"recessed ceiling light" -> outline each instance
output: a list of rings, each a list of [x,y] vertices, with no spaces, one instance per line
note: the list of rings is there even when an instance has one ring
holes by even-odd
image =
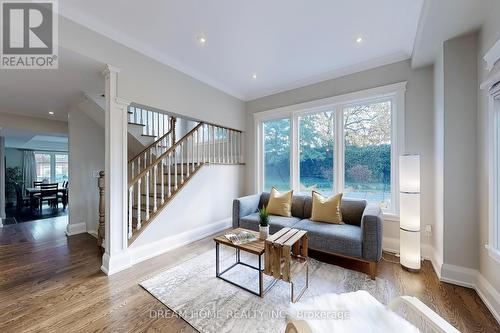
[[[257,79],[257,74],[253,73],[255,74],[252,74],[251,78],[252,76],[252,79],[256,80],[254,79]]]
[[[198,36],[198,38],[197,38],[199,43],[203,45],[206,44],[207,40],[208,39],[204,36]]]
[[[52,111],[49,111],[48,113],[49,115],[53,115],[56,114]]]
[[[356,37],[356,43],[358,43],[358,44],[363,42],[363,38],[362,37],[358,37],[357,39]]]

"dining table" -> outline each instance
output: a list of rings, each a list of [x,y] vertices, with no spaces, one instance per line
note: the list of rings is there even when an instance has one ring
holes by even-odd
[[[26,188],[26,192],[30,199],[30,202],[34,202],[34,196],[38,194],[41,194],[41,188],[39,187],[32,187],[30,188]],[[58,188],[58,193],[62,194],[62,197],[63,209],[66,209],[68,202],[67,197],[68,199],[68,189],[66,188]]]

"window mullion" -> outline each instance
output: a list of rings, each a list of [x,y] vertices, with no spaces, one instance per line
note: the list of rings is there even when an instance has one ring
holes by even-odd
[[[334,151],[335,149],[334,175],[335,183],[334,192],[339,193],[344,191],[344,142],[343,113],[343,109],[342,105],[337,105],[335,111],[335,140],[334,144],[335,146]]]
[[[291,125],[290,128],[290,138],[291,142],[290,147],[291,151],[290,166],[290,175],[291,187],[297,194],[300,190],[299,172],[300,166],[299,146],[298,119],[298,115],[292,114],[290,118]]]

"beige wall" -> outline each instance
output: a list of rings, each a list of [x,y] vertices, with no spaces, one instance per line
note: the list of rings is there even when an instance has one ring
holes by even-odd
[[[488,198],[489,185],[488,180],[488,164],[487,166],[488,154],[487,150],[488,144],[488,100],[486,91],[479,90],[478,107],[478,121],[477,134],[478,168],[477,172],[478,182],[478,201],[479,241],[477,245],[479,253],[479,271],[490,284],[495,288],[497,293],[500,293],[500,264],[493,260],[489,255],[484,245],[488,243],[488,229],[489,225],[488,214],[489,211]],[[500,2],[496,2],[495,5],[481,31],[479,42],[478,63],[478,74],[479,82],[483,81],[488,73],[485,69],[486,64],[483,60],[484,55],[494,44],[500,37]]]
[[[256,191],[256,181],[254,175],[254,145],[255,141],[253,113],[285,106],[348,93],[404,81],[408,81],[406,96],[405,132],[406,152],[420,153],[422,162],[422,226],[429,224],[433,226],[435,217],[434,208],[434,158],[433,97],[433,67],[427,67],[415,70],[411,69],[409,60],[384,66],[323,82],[258,99],[246,103],[247,117],[247,174],[246,193],[252,193]],[[384,231],[384,237],[399,238],[399,223],[387,222]],[[431,243],[423,232],[422,237],[422,243]]]

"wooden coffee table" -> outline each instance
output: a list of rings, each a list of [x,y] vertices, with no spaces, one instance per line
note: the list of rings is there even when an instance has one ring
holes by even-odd
[[[240,245],[234,244],[223,235],[218,236],[214,238],[216,249],[216,277],[217,277],[229,283],[247,291],[255,295],[262,297],[272,288],[277,281],[275,278],[268,287],[264,288],[262,261],[262,257],[265,252],[265,241],[258,239],[260,233],[242,228],[238,228],[231,231],[232,232],[239,232],[244,231],[256,234],[257,240],[255,241]],[[243,286],[223,277],[224,274],[239,265],[246,266],[258,272],[259,290],[255,291]],[[220,268],[219,247],[221,244],[235,249],[235,263],[225,269],[221,273]],[[258,256],[258,268],[247,263],[241,261],[241,257],[240,255],[241,251]]]

